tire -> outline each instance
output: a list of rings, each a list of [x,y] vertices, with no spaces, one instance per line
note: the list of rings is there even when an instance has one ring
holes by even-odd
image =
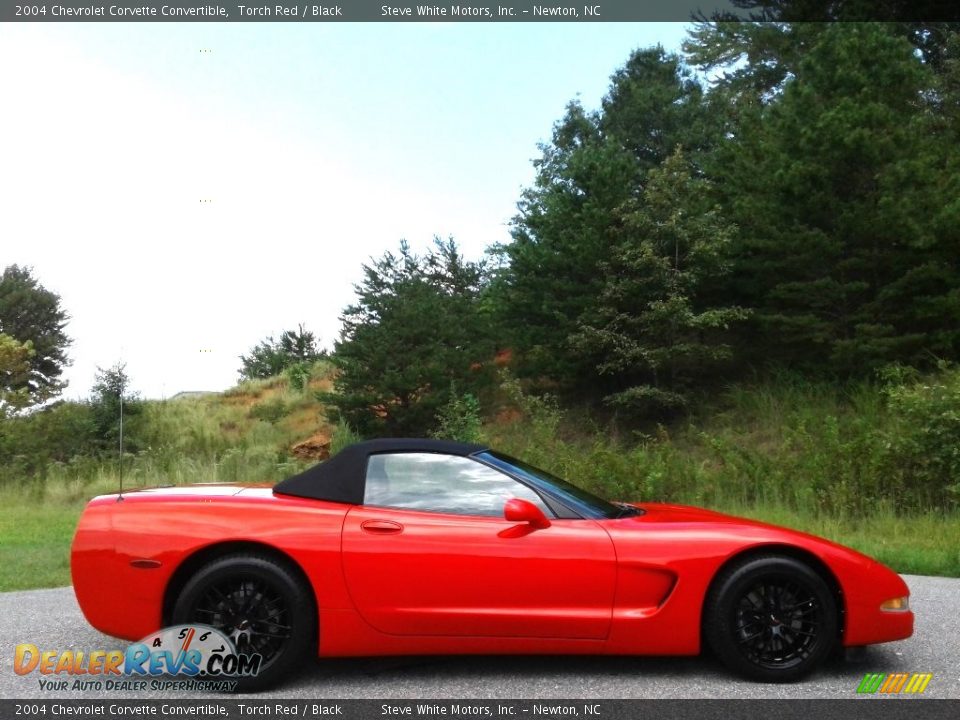
[[[233,640],[239,653],[260,653],[263,659],[256,676],[232,678],[237,680],[236,692],[255,692],[269,688],[297,671],[308,657],[317,639],[315,615],[311,592],[287,564],[267,555],[240,553],[220,557],[201,567],[185,584],[174,605],[171,618],[173,624],[200,623],[216,627]]]
[[[794,682],[813,671],[835,649],[838,638],[838,617],[837,602],[827,582],[812,568],[801,560],[779,555],[762,555],[745,559],[722,571],[715,579],[706,599],[702,630],[707,644],[727,667],[746,678],[763,682]]]

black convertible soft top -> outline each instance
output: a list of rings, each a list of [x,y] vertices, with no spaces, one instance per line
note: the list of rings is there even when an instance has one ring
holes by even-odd
[[[371,440],[350,445],[328,460],[284,480],[274,486],[274,493],[306,498],[359,505],[363,503],[367,462],[371,455],[386,453],[407,452],[423,452],[467,456],[486,450],[487,446],[432,439],[398,438]]]

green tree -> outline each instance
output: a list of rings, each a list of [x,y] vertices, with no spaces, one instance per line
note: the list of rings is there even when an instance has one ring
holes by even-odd
[[[606,402],[632,412],[659,413],[680,410],[687,404],[687,390],[703,380],[705,373],[733,355],[725,333],[730,325],[744,319],[748,313],[741,307],[710,304],[707,289],[729,270],[729,247],[733,229],[716,207],[709,207],[710,188],[707,180],[696,178],[682,150],[677,150],[661,167],[650,171],[642,198],[624,207],[619,241],[610,260],[603,264],[603,288],[597,307],[586,314],[571,344],[584,356],[592,360],[601,374],[612,378],[616,391],[607,396]]]
[[[239,372],[242,379],[268,378],[279,375],[289,368],[296,366],[306,367],[327,354],[318,347],[317,337],[300,324],[296,330],[285,330],[277,340],[269,336],[252,348],[249,354],[240,356],[242,366]]]
[[[335,420],[344,422],[365,436],[427,435],[436,426],[438,410],[447,403],[452,385],[474,394],[483,386],[494,350],[480,299],[485,281],[484,264],[465,261],[453,240],[437,240],[432,250],[423,257],[414,256],[406,243],[401,243],[399,254],[389,252],[363,267],[364,280],[355,287],[357,301],[343,310],[342,330],[331,359],[338,371],[334,383],[334,392],[320,394]]]
[[[137,393],[130,391],[130,380],[123,363],[117,363],[106,369],[98,367],[92,391],[90,404],[94,438],[100,450],[111,452],[118,449],[121,426],[121,404],[122,408],[124,445],[125,452],[137,452],[140,448],[140,421],[144,406]]]
[[[794,76],[802,59],[817,43],[821,34],[837,21],[862,23],[876,17],[877,9],[873,2],[837,2],[829,0],[731,0],[740,11],[736,15],[718,17],[695,24],[683,46],[687,61],[713,77],[715,86],[722,89],[738,101],[774,102],[788,80]],[[890,35],[902,38],[911,45],[925,64],[938,73],[944,70],[951,38],[960,28],[959,22],[916,21],[924,12],[911,0],[888,1],[881,10],[890,20],[882,24]]]
[[[951,32],[945,40],[935,92],[930,94],[931,105],[924,114],[924,155],[914,161],[927,168],[932,167],[934,179],[908,198],[919,216],[929,218],[929,231],[923,234],[916,245],[915,261],[911,270],[902,277],[894,293],[888,293],[888,306],[897,307],[900,325],[909,324],[927,337],[925,348],[938,357],[956,359],[960,354],[960,258],[960,127],[960,30]]]
[[[740,228],[734,249],[737,259],[735,277],[728,290],[737,303],[757,308],[755,325],[767,342],[751,344],[758,359],[797,363],[844,373],[861,372],[894,359],[917,361],[930,352],[955,352],[955,339],[941,338],[936,349],[930,345],[927,330],[951,325],[943,307],[924,319],[923,296],[942,293],[943,280],[927,264],[930,249],[941,244],[932,221],[946,201],[937,164],[944,144],[933,141],[928,130],[933,75],[907,40],[886,25],[875,23],[839,23],[820,29],[774,100],[759,110],[744,113],[738,135],[718,154],[714,168],[726,213]]]
[[[30,268],[11,265],[6,268],[0,278],[0,332],[22,344],[30,342],[29,372],[4,373],[2,391],[17,396],[21,407],[39,404],[59,394],[65,385],[61,378],[63,370],[68,364],[66,350],[71,342],[64,332],[68,318],[58,295],[46,289],[32,276]]]
[[[30,399],[24,378],[31,372],[30,360],[33,353],[32,345],[29,341],[22,343],[7,335],[0,333],[0,419],[17,411],[30,404]]]
[[[534,163],[537,171],[535,184],[523,192],[512,228],[513,242],[493,249],[501,262],[493,288],[505,340],[521,357],[520,374],[543,377],[568,390],[583,388],[583,380],[592,370],[571,347],[568,339],[576,332],[582,315],[595,305],[603,288],[601,265],[608,260],[619,236],[620,207],[639,196],[648,173],[659,166],[679,144],[689,148],[692,163],[715,141],[719,125],[706,103],[702,86],[685,69],[679,57],[659,47],[636,51],[611,79],[610,87],[599,112],[589,113],[577,103],[570,103],[565,117],[554,127],[552,142],[541,146],[542,156]]]

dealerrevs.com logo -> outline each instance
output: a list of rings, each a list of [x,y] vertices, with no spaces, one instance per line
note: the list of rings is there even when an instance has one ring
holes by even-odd
[[[210,626],[192,624],[172,626],[131,645],[125,650],[64,651],[42,650],[33,644],[25,643],[15,646],[13,669],[18,675],[39,674],[40,689],[53,691],[74,690],[131,691],[167,689],[208,690],[232,691],[236,684],[235,678],[255,676],[263,663],[261,654],[239,654],[233,642],[220,631]]]

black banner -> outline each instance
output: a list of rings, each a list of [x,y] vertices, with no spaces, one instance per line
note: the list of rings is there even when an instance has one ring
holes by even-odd
[[[329,700],[323,699],[275,700],[253,696],[247,699],[163,700],[0,700],[0,718],[199,718],[288,718],[366,720],[382,718],[409,718],[415,720],[430,718],[453,718],[459,720],[478,718],[576,718],[612,720],[744,720],[758,718],[775,718],[779,720],[928,720],[953,719],[960,715],[960,700],[926,700],[915,698],[856,698],[848,700],[589,700],[579,699],[511,700]]]
[[[822,0],[501,0],[465,2],[412,2],[408,0],[344,0],[337,2],[310,0],[288,0],[284,2],[238,2],[174,0],[60,0],[52,3],[44,0],[17,2],[0,2],[0,21],[17,22],[582,22],[665,21],[686,22],[695,19],[745,19],[801,21],[845,21],[878,20],[911,22],[960,20],[960,3],[950,0],[880,0],[873,2]]]

